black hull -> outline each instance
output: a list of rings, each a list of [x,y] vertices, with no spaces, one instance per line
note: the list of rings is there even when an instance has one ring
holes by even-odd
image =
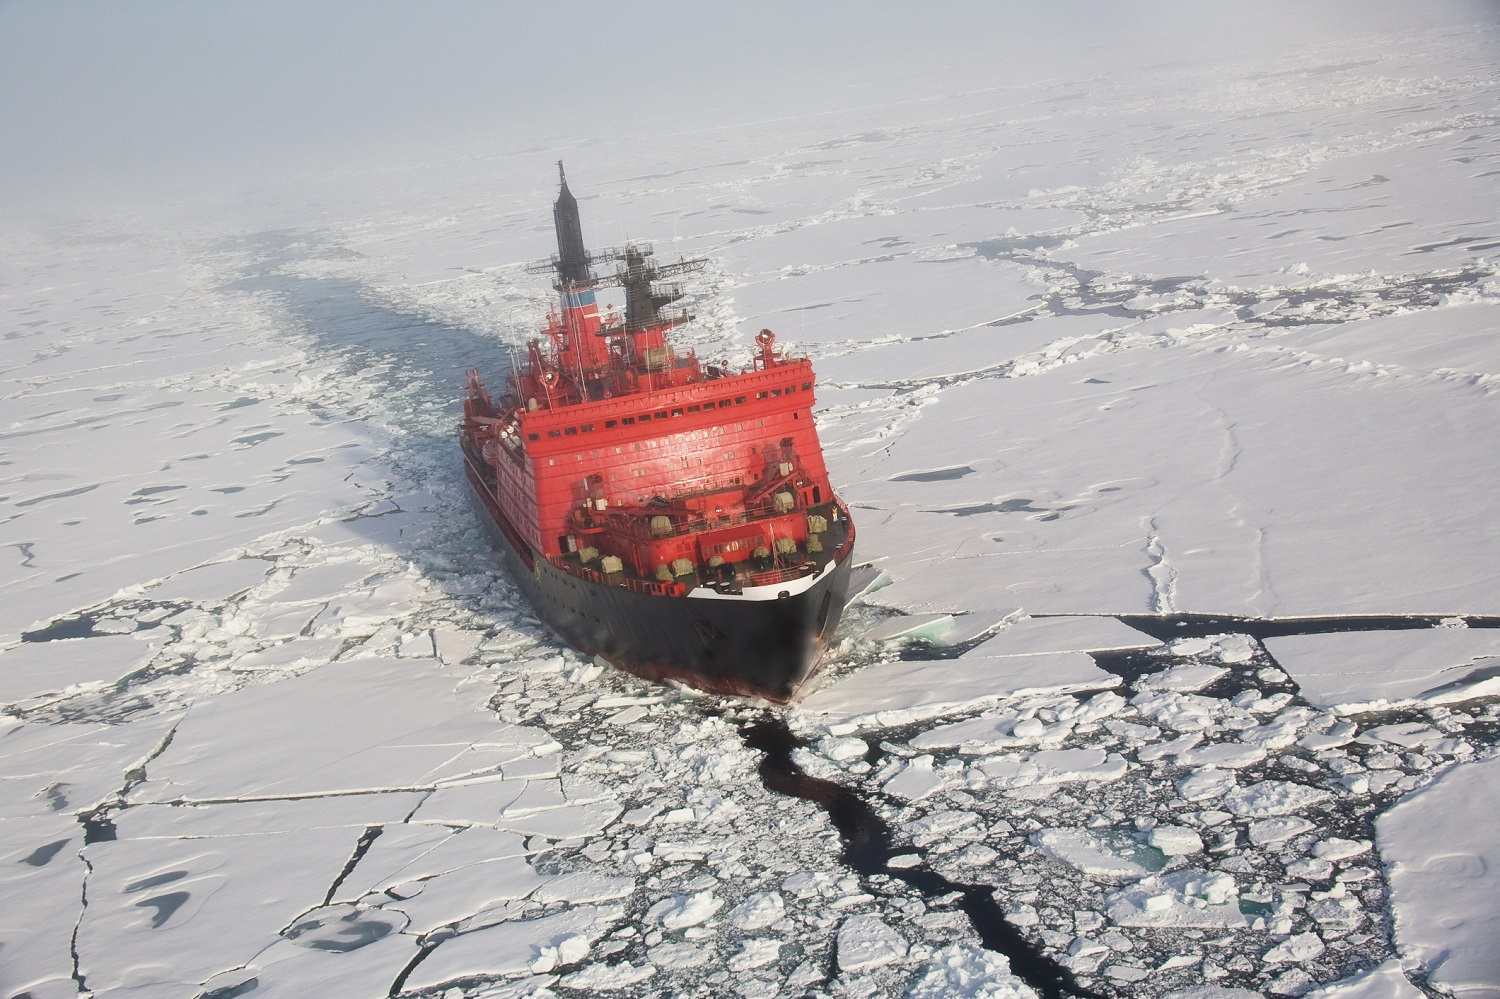
[[[736,597],[650,594],[580,578],[537,555],[521,551],[478,490],[472,494],[480,521],[503,556],[508,569],[541,618],[568,643],[645,679],[677,681],[709,692],[762,698],[773,703],[787,703],[814,673],[819,659],[833,638],[845,604],[853,553],[851,548],[807,590],[767,601]]]

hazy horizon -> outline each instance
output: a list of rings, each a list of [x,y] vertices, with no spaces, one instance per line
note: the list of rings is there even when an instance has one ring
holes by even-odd
[[[296,187],[303,175],[334,170],[374,171],[447,157],[539,151],[624,130],[757,122],[1037,79],[1090,78],[1114,70],[1233,60],[1406,23],[1492,24],[1492,4],[1459,0],[1419,12],[1401,5],[1321,4],[1315,9],[1268,1],[1224,13],[1173,0],[1126,8],[1094,1],[1054,5],[949,3],[915,13],[904,8],[837,3],[806,9],[783,2],[704,13],[683,3],[641,10],[596,2],[545,10],[521,5],[326,2],[306,7],[281,0],[234,6],[161,1],[129,4],[0,2],[0,124],[8,138],[0,152],[1,206],[15,210],[122,206],[197,197],[232,197],[243,188]]]

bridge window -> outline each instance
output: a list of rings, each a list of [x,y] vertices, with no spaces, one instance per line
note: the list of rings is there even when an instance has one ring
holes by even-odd
[[[679,417],[683,415],[683,410],[680,406],[672,409],[671,414],[672,417]]]
[[[761,391],[756,393],[756,400],[763,400],[767,398],[767,391]]]
[[[548,438],[559,438],[562,436],[560,431],[557,429],[550,429],[546,431]]]
[[[736,405],[740,405],[744,404],[746,400],[746,396],[738,396],[734,398],[734,402]]]
[[[636,421],[634,417],[625,417],[621,419],[620,423],[627,426],[634,425]]]
[[[581,425],[580,431],[585,433],[594,431],[595,425],[591,423]]]
[[[612,429],[618,427],[618,421],[614,420],[606,420],[605,425],[605,429]]]
[[[771,397],[775,398],[779,398],[782,393],[782,389],[776,388],[778,389],[772,389],[770,393]]]
[[[802,389],[805,391],[810,391],[812,387],[811,381],[802,383]]]
[[[530,432],[527,436],[529,441],[537,441],[540,439],[540,435],[534,432]]]
[[[658,411],[655,415],[655,419],[663,420],[668,418],[668,414],[666,410],[661,410],[663,411]]]
[[[701,408],[699,405],[689,405],[686,410],[688,414],[696,413],[700,412]]]
[[[565,435],[570,436],[575,436],[578,432],[576,427],[569,426],[564,429]]]

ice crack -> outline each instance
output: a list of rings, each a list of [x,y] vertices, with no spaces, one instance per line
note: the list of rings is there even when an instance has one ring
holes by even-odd
[[[765,754],[759,770],[766,787],[774,792],[815,802],[827,811],[844,844],[842,861],[864,877],[880,873],[913,887],[931,900],[955,900],[981,939],[983,946],[1009,959],[1013,973],[1047,999],[1071,996],[1080,999],[1103,999],[1098,994],[1080,985],[1070,971],[1033,947],[1017,929],[1007,923],[990,886],[954,882],[925,866],[895,867],[889,861],[898,851],[892,846],[890,830],[865,800],[852,790],[832,781],[808,776],[791,758],[799,743],[780,719],[768,719],[748,726],[743,732],[747,744]],[[837,940],[832,948],[837,967]]]
[[[1152,611],[1157,614],[1176,614],[1175,597],[1177,572],[1168,559],[1166,548],[1163,544],[1154,518],[1148,518],[1148,534],[1144,552],[1154,561],[1142,572],[1152,582],[1153,590],[1151,600]]]

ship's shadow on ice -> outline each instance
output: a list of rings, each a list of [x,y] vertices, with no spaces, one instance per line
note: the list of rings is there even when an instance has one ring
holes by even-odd
[[[478,368],[493,381],[510,369],[510,356],[504,344],[468,329],[399,311],[373,301],[358,283],[339,279],[267,277],[254,280],[281,297],[301,324],[303,332],[330,349],[354,351],[372,361],[393,363],[403,384],[414,376],[431,388],[430,402],[448,403],[456,414],[464,375],[469,368]]]

